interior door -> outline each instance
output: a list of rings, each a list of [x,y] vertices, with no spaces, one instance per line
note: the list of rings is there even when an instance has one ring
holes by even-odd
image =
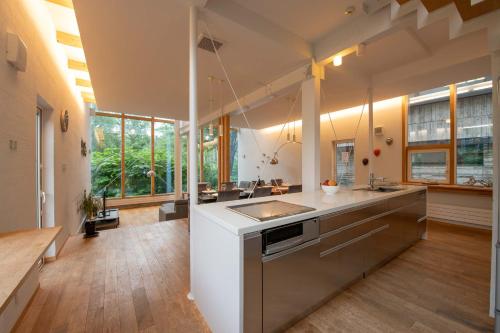
[[[43,131],[42,112],[41,108],[37,107],[36,116],[36,198],[37,202],[36,206],[37,226],[39,228],[43,228],[43,220],[45,200],[45,196],[43,176],[43,153],[42,149],[43,145]]]

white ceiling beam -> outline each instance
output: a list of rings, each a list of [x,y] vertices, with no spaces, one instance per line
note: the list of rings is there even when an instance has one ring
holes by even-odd
[[[194,6],[200,8],[206,7],[205,6],[208,0],[177,0],[178,2],[183,4],[187,6],[188,7]]]
[[[363,15],[353,20],[340,28],[336,29],[319,40],[313,46],[313,51],[317,63],[323,63],[329,60],[332,56],[341,52],[346,49],[349,49],[361,43],[365,43],[375,39],[395,29],[399,29],[403,27],[412,26],[416,26],[416,14],[408,16],[395,20],[391,20],[391,10],[390,6],[386,6],[373,14],[368,16]]]
[[[312,52],[311,45],[301,37],[286,30],[265,18],[230,0],[208,0],[205,6],[205,9],[234,22],[250,30],[287,47],[288,48],[307,58],[312,58]]]
[[[244,96],[240,97],[240,102],[244,110],[240,110],[238,103],[234,101],[222,107],[222,114],[227,115],[239,112],[246,112],[252,109],[263,105],[264,104],[289,92],[292,87],[296,86],[309,76],[310,76],[311,72],[310,64],[301,67],[283,76],[260,88]],[[199,119],[199,125],[205,124],[221,116],[221,110],[217,109],[211,113]],[[187,133],[187,124],[180,129],[182,133]]]

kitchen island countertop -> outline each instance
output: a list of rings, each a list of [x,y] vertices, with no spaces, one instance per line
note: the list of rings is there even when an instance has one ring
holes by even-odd
[[[425,186],[404,185],[402,190],[391,192],[381,192],[341,188],[335,193],[331,195],[326,195],[323,191],[305,192],[276,196],[215,203],[195,206],[196,212],[238,236],[302,220],[316,217],[327,214],[338,212],[343,210],[366,205],[379,201],[427,189]],[[230,210],[225,207],[236,205],[257,202],[271,201],[272,200],[278,200],[304,206],[310,207],[316,209],[313,211],[279,218],[263,222],[259,222]]]

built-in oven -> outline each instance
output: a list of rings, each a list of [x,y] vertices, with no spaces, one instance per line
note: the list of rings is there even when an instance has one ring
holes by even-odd
[[[279,227],[266,230],[262,233],[262,332],[269,332],[280,331],[285,328],[299,316],[317,304],[323,297],[322,289],[318,284],[321,277],[319,263],[319,219],[311,219]]]

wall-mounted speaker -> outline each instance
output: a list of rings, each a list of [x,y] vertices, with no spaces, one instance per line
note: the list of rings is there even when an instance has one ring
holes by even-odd
[[[24,72],[26,71],[27,61],[27,51],[26,46],[19,36],[13,33],[8,32],[7,37],[6,58],[7,62],[19,71]]]

